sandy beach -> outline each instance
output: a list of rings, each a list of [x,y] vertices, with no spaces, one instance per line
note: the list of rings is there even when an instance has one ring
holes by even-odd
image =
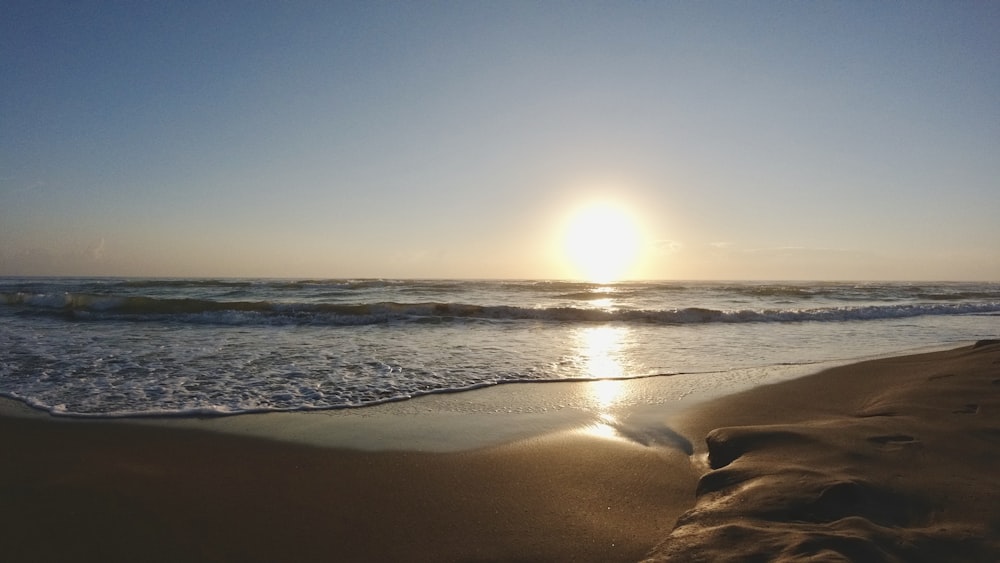
[[[683,434],[707,436],[694,455],[703,455],[706,471],[698,481],[696,506],[681,517],[671,535],[653,551],[652,561],[1000,561],[1000,487],[995,476],[1000,465],[1000,341],[982,341],[973,346],[952,351],[897,357],[839,367],[819,374],[730,396],[690,411],[678,425]]]
[[[55,419],[5,401],[0,426],[5,453],[0,459],[0,539],[6,561],[160,561],[391,560],[422,561],[745,561],[749,560],[990,561],[1000,560],[1000,488],[995,477],[1000,458],[1000,344],[984,342],[959,349],[863,362],[705,402],[685,410],[642,408],[599,424],[562,413],[501,413],[487,417],[454,412],[437,415],[292,413],[165,421]],[[455,395],[472,401],[484,394],[497,404],[527,402],[525,386],[516,385]],[[406,427],[461,447],[432,447],[414,438],[412,449],[405,448]],[[400,429],[390,447],[344,447],[390,433]],[[571,383],[558,393],[582,393],[590,383]]]

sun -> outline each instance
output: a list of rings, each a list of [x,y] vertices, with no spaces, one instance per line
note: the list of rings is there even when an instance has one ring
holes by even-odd
[[[622,206],[607,202],[595,202],[582,207],[572,213],[564,231],[563,249],[576,277],[598,283],[605,283],[619,280],[630,271],[638,256],[640,245],[640,234],[638,225],[633,215]]]

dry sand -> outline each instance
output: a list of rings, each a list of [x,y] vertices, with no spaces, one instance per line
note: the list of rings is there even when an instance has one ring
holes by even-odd
[[[1000,413],[1000,344],[982,344],[977,347],[861,363],[715,400],[678,415],[666,408],[661,418],[633,417],[630,424],[609,424],[600,432],[558,430],[473,449],[453,452],[373,451],[315,446],[207,431],[182,424],[155,426],[124,421],[68,421],[39,416],[0,416],[0,551],[5,561],[235,561],[320,560],[381,561],[633,561],[648,558],[675,561],[849,560],[854,561],[1000,561]],[[311,413],[291,417],[314,434],[330,430]],[[379,425],[408,424],[408,418],[379,418]],[[468,425],[473,428],[504,421],[503,415]],[[448,416],[457,433],[468,417]],[[233,417],[234,421],[273,421],[281,418]]]
[[[892,358],[836,368],[817,375],[753,390],[696,408],[678,424],[682,432],[707,436],[707,471],[698,482],[696,506],[681,517],[675,529],[653,554],[652,560],[683,561],[957,561],[1000,562],[1000,342],[984,340],[975,346],[952,351]]]

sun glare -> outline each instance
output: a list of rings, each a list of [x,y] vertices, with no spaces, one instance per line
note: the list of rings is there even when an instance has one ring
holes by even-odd
[[[640,244],[639,230],[635,220],[629,212],[619,206],[608,203],[594,203],[580,209],[571,216],[564,233],[564,250],[576,277],[598,283],[605,283],[618,280],[627,274],[637,258]]]

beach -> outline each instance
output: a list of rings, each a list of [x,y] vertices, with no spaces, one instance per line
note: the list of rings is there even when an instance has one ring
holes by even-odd
[[[985,341],[959,349],[865,361],[679,408],[661,405],[638,405],[588,418],[578,413],[517,408],[540,398],[520,384],[408,401],[387,410],[252,414],[229,417],[93,420],[53,417],[5,400],[0,426],[5,453],[0,460],[0,535],[5,561],[100,560],[272,561],[276,560],[429,561],[707,561],[736,560],[994,561],[1000,558],[1000,488],[994,476],[1000,464],[1000,343]],[[420,401],[490,401],[513,412],[437,412]],[[536,384],[557,393],[587,395],[598,382]],[[656,378],[619,382],[655,394]],[[436,437],[406,447],[413,428]]]
[[[686,433],[705,436],[706,471],[698,481],[696,506],[681,517],[671,535],[655,550],[653,560],[688,561],[809,560],[837,561],[1000,561],[1000,487],[995,476],[1000,465],[1000,341],[990,340],[952,351],[897,357],[839,367],[813,376],[748,391],[693,409],[679,427]]]

